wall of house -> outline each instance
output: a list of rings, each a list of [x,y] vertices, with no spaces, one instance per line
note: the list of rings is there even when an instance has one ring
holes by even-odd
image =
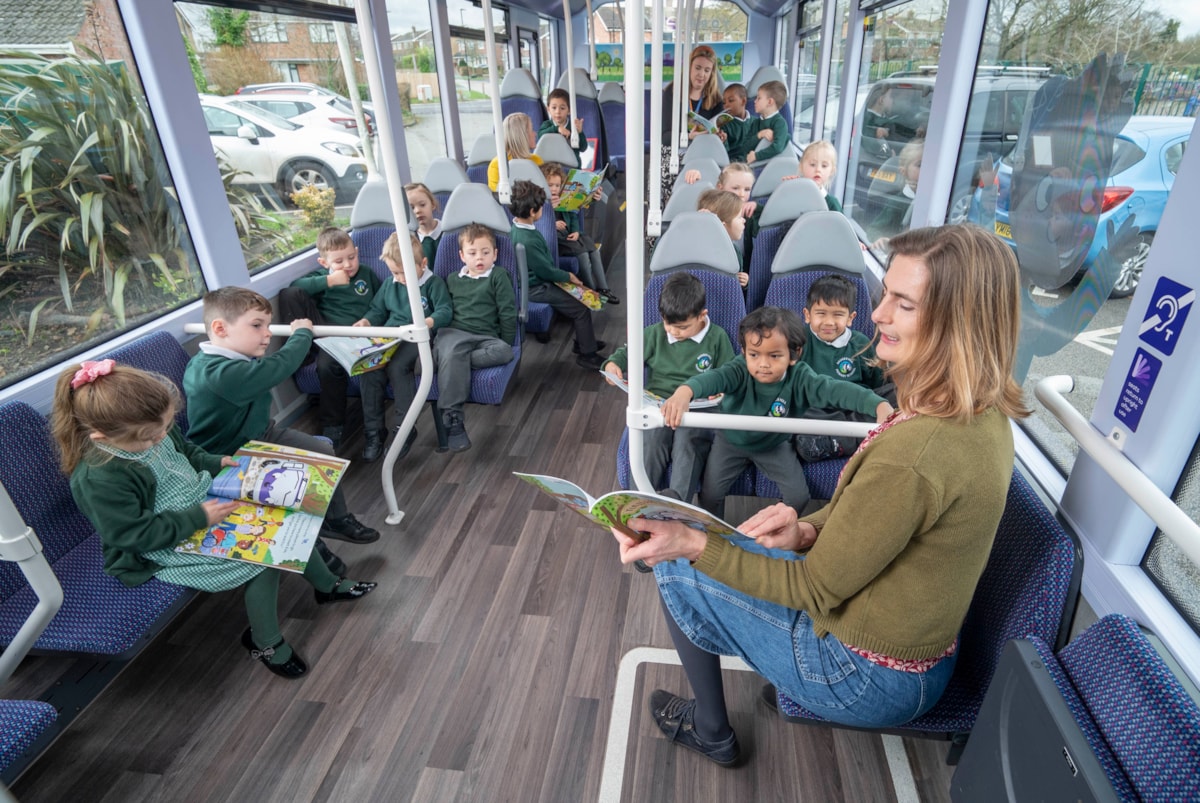
[[[86,3],[84,23],[72,43],[78,48],[90,50],[99,54],[103,59],[122,61],[126,64],[132,66],[133,60],[121,19],[114,0],[92,0]]]

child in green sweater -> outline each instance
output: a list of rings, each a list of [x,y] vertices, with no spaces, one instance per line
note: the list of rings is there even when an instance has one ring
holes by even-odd
[[[562,135],[570,145],[572,133],[571,127],[572,121],[578,137],[577,142],[574,148],[577,158],[581,160],[582,154],[588,149],[588,143],[584,133],[582,118],[571,119],[570,98],[568,90],[557,88],[550,91],[547,98],[548,119],[542,122],[537,131],[537,140],[548,134],[555,133]],[[581,167],[581,162],[571,167]]]
[[[424,255],[431,271],[436,261],[437,248],[442,234],[440,221],[435,217],[440,208],[438,201],[426,184],[415,182],[404,186],[407,200],[417,225],[416,233]]]
[[[503,267],[496,269],[497,249],[495,237],[491,230],[479,224],[469,224],[459,235],[460,257],[465,265],[460,271],[447,277],[446,283],[454,312],[449,324],[439,331],[434,350],[439,386],[438,409],[447,432],[449,449],[459,453],[471,447],[465,428],[464,407],[470,394],[471,370],[507,364],[513,359],[517,327],[516,302],[510,275]]]
[[[605,345],[595,337],[590,309],[557,284],[571,284],[582,287],[584,282],[576,275],[558,268],[551,255],[546,240],[533,224],[542,217],[546,200],[546,192],[532,181],[518,181],[513,184],[510,208],[514,221],[511,236],[514,247],[521,244],[525,248],[529,279],[529,300],[549,304],[553,309],[571,319],[574,326],[578,366],[597,371],[603,365],[599,351]]]
[[[894,387],[885,383],[883,371],[877,364],[874,349],[866,335],[850,328],[855,316],[857,289],[850,280],[840,275],[830,274],[815,281],[809,291],[803,314],[811,334],[801,358],[817,374],[851,382],[874,391],[894,402]],[[796,450],[802,460],[810,462],[851,455],[859,442],[856,438],[800,434],[796,436]],[[845,410],[815,408],[808,411],[803,417],[824,420],[874,420]]]
[[[594,290],[610,304],[619,304],[621,299],[609,288],[598,246],[582,230],[581,212],[573,210],[560,212],[556,210],[554,214],[559,256],[575,256],[579,266],[579,275],[586,286]],[[549,199],[553,208],[558,206],[566,172],[560,164],[546,163],[540,167],[549,188]]]
[[[298,370],[312,343],[312,321],[302,318],[291,322],[292,333],[283,346],[270,356],[265,356],[270,342],[271,302],[252,290],[228,286],[205,294],[203,301],[204,320],[210,340],[200,344],[200,352],[191,358],[185,370],[183,383],[188,402],[189,437],[202,448],[215,454],[231,454],[248,441],[256,439],[323,453],[334,453],[327,440],[275,424],[270,417],[271,405],[270,390]],[[360,523],[348,510],[341,487],[334,490],[320,536],[364,545],[379,539],[379,532]]]
[[[322,268],[296,280],[279,294],[280,317],[285,321],[308,319],[319,325],[351,325],[362,317],[381,283],[371,270],[360,270],[358,251],[347,233],[336,227],[328,227],[320,232],[317,239],[318,263]],[[333,442],[335,450],[342,440],[349,377],[340,364],[324,351],[317,350],[316,363],[321,388],[318,411],[322,434]]]
[[[718,135],[724,143],[730,162],[745,162],[748,151],[758,142],[756,135],[751,129],[754,122],[746,110],[748,97],[745,85],[738,83],[728,84],[723,93],[724,112],[731,117],[721,119],[718,123]]]
[[[709,320],[704,286],[694,275],[684,272],[671,274],[663,286],[657,306],[663,321],[645,328],[643,341],[647,391],[665,397],[687,379],[719,367],[733,359],[733,349],[727,333]],[[645,431],[645,469],[655,490],[669,487],[680,499],[690,502],[699,480],[713,437],[711,430],[691,428],[679,431],[664,427]],[[623,380],[628,367],[626,349],[622,347],[609,356],[603,371]],[[671,467],[671,483],[665,482],[668,463]]]
[[[785,85],[778,81],[767,81],[759,87],[755,102],[755,110],[760,116],[749,129],[759,141],[766,140],[768,144],[757,149],[750,149],[746,157],[746,162],[752,165],[758,162],[764,162],[782,153],[789,143],[787,124],[780,112],[787,99],[787,90]]]
[[[387,435],[384,406],[388,382],[393,389],[394,408],[398,416],[404,416],[415,397],[414,370],[419,354],[418,347],[414,342],[402,341],[395,352],[382,369],[363,374],[360,379],[365,438],[362,460],[372,463],[381,456]],[[398,233],[393,232],[385,242],[380,257],[391,274],[394,281],[380,288],[363,318],[356,322],[355,326],[408,326],[415,322],[408,295]],[[427,260],[417,235],[409,233],[409,241],[418,274],[419,294],[426,326],[434,333],[437,329],[450,323],[453,312],[449,293],[443,280],[427,270]],[[399,455],[406,456],[418,433],[414,427],[409,434]]]
[[[665,425],[676,428],[693,397],[725,394],[719,409],[724,413],[779,418],[800,416],[811,407],[839,407],[874,416],[881,422],[892,412],[892,405],[866,388],[815,374],[800,358],[806,341],[803,323],[794,312],[776,307],[760,307],[745,317],[738,328],[743,354],[717,370],[695,376],[680,386],[661,408]],[[779,486],[784,502],[800,513],[811,497],[787,432],[722,430],[717,433],[703,474],[699,504],[719,517],[723,516],[725,495],[736,478],[750,462]]]
[[[154,578],[213,593],[243,586],[250,627],[242,633],[241,644],[276,675],[294,679],[306,673],[308,666],[280,634],[277,605],[280,572],[273,568],[197,553],[176,553],[175,546],[193,533],[220,523],[242,503],[208,498],[212,476],[224,466],[239,465],[233,458],[211,454],[185,440],[173,420],[180,401],[176,387],[165,377],[120,365],[109,359],[69,367],[59,378],[54,397],[53,430],[64,472],[69,475],[72,495],[81,512],[92,522],[102,542],[105,572],[131,588]],[[356,600],[371,592],[377,584],[338,578],[314,550],[302,575],[313,586],[317,604]]]

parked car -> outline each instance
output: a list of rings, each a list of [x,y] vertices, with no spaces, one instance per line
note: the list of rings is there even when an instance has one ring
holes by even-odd
[[[1123,261],[1110,296],[1118,298],[1131,295],[1137,287],[1158,226],[1195,121],[1189,117],[1132,116],[1114,141],[1112,168],[1105,189],[1094,236],[1079,273],[1083,273],[1092,266],[1101,250],[1107,246],[1108,224],[1111,220],[1114,231],[1132,214],[1139,231],[1136,252]],[[1000,162],[996,175],[997,193],[994,229],[998,235],[1016,249],[1018,245],[1013,239],[1010,217],[1013,159],[1011,154]]]
[[[288,202],[292,193],[311,185],[322,189],[330,188],[347,197],[357,192],[366,181],[367,173],[358,136],[325,128],[298,125],[284,118],[236,99],[202,95],[200,101],[214,148],[229,164],[241,173],[234,178],[235,183],[267,185],[276,188]]]
[[[238,100],[288,119],[299,125],[315,125],[358,134],[358,121],[351,104],[339,96],[334,95],[282,92],[273,92],[233,96]],[[364,110],[364,117],[368,134],[374,134],[373,117]]]
[[[325,87],[309,82],[276,82],[246,85],[240,88],[234,94],[241,95],[288,93],[329,96],[342,100],[348,107],[353,108],[351,100],[347,97]],[[362,105],[367,112],[374,114],[373,104],[363,100]]]

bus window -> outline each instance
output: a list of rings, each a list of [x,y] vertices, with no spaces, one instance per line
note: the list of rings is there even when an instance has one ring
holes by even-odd
[[[4,387],[197,298],[205,289],[197,260],[115,1],[99,0],[87,26],[69,18],[65,9],[45,12],[54,18],[46,29],[44,15],[16,15],[6,22],[6,42],[46,42],[43,54],[33,45],[20,45],[20,51],[0,50],[0,166],[8,179],[0,199],[1,242],[0,273],[0,387]],[[45,30],[78,31],[74,38],[53,44],[45,41]]]

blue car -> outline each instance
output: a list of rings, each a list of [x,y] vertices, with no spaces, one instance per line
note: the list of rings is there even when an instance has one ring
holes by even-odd
[[[1115,232],[1131,214],[1135,214],[1134,224],[1140,229],[1136,251],[1122,263],[1110,297],[1119,298],[1131,295],[1137,286],[1195,120],[1189,117],[1132,116],[1114,141],[1112,172],[1103,194],[1103,200],[1093,239],[1080,269],[1080,274],[1089,269],[1107,243],[1109,221]],[[1000,161],[996,174],[995,232],[1015,249],[1009,218],[1013,169],[1010,156]]]

